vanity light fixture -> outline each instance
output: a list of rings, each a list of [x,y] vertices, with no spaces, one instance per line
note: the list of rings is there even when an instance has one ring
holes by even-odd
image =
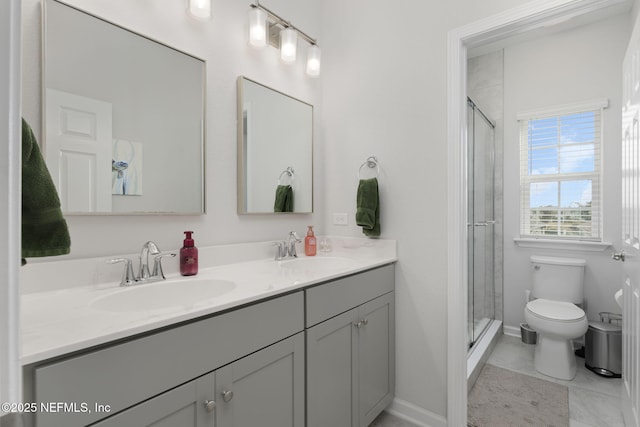
[[[249,44],[254,47],[259,48],[265,47],[267,43],[267,14],[261,9],[257,7],[249,9]]]
[[[320,62],[321,52],[320,48],[316,45],[310,45],[307,52],[307,59],[306,72],[309,76],[314,77],[318,77],[320,74]]]
[[[269,44],[280,49],[280,55],[283,62],[288,63],[295,63],[297,56],[297,41],[299,36],[308,43],[306,73],[312,77],[318,77],[320,74],[320,49],[317,45],[316,40],[312,38],[293,25],[259,3],[259,0],[255,0],[255,3],[250,5],[249,16],[249,44],[254,47],[261,48]]]
[[[297,32],[290,27],[284,29],[280,31],[280,55],[283,62],[288,63],[293,63],[296,61],[297,45]]]
[[[190,15],[196,18],[201,19],[209,19],[211,16],[211,0],[188,0],[188,11]]]

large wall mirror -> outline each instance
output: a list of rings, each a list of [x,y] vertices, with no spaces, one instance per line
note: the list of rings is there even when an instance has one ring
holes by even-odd
[[[244,77],[240,76],[237,81],[238,103],[238,213],[311,213],[313,209],[313,106],[304,102]]]
[[[44,102],[44,150],[47,163],[60,195],[63,211],[70,214],[200,214],[204,212],[204,156],[205,62],[199,59],[55,0],[44,0],[44,70],[43,74]]]

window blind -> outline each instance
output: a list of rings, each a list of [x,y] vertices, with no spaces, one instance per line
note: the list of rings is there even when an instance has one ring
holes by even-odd
[[[520,119],[520,134],[521,236],[550,238],[590,240],[600,241],[602,236],[601,199],[601,169],[602,107],[579,111],[570,111],[560,114],[547,114],[538,112],[536,116]]]

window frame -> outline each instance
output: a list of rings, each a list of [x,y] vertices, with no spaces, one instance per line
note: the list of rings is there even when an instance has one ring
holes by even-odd
[[[604,197],[603,184],[603,158],[604,124],[604,111],[609,104],[607,99],[599,99],[584,102],[555,106],[522,112],[517,115],[519,139],[520,210],[519,221],[519,238],[570,241],[579,241],[602,242],[604,237],[603,223],[603,201]],[[595,141],[596,146],[594,150],[598,155],[594,162],[594,172],[581,172],[546,174],[529,174],[529,142],[528,125],[530,121],[551,118],[559,119],[563,116],[585,113],[588,112],[599,112],[599,139]],[[581,180],[592,180],[592,186],[591,225],[592,229],[598,231],[590,236],[570,236],[558,234],[531,234],[530,229],[531,224],[530,185],[536,182],[557,182],[559,187],[563,181],[578,181]],[[559,206],[557,208],[558,213],[564,209]],[[560,187],[557,190],[560,195]]]

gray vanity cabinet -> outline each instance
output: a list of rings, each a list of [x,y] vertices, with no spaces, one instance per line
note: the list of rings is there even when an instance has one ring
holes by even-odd
[[[393,400],[395,377],[394,317],[393,266],[387,266],[313,288],[307,290],[307,427],[366,427]],[[346,300],[357,305],[335,316],[335,311],[343,309]],[[322,311],[326,317],[324,321],[315,324],[322,316]]]
[[[126,426],[149,427],[215,427],[215,410],[210,401],[215,392],[215,374],[211,373],[169,391],[94,425],[96,427],[121,427]],[[209,403],[209,411],[204,403]]]
[[[303,427],[304,417],[304,304],[303,291],[293,293],[268,300],[110,346],[27,368],[27,377],[33,378],[33,390],[25,395],[25,401],[85,403],[90,411],[37,412],[34,417],[28,417],[26,427],[83,427],[88,425],[137,427],[151,425],[178,427],[203,426],[212,427],[252,427],[256,425],[268,427]],[[206,412],[205,401],[215,401],[214,420]],[[109,411],[94,411],[94,404],[109,405]],[[233,391],[225,397],[223,391]],[[253,425],[258,416],[261,422]]]
[[[148,427],[251,427],[259,426],[270,427],[304,427],[304,335],[302,332],[190,382],[162,394],[95,425],[95,427],[120,427],[125,426]]]
[[[304,359],[304,333],[300,332],[296,335],[226,366],[216,371],[216,427],[304,427],[305,416],[304,383],[305,372]]]

